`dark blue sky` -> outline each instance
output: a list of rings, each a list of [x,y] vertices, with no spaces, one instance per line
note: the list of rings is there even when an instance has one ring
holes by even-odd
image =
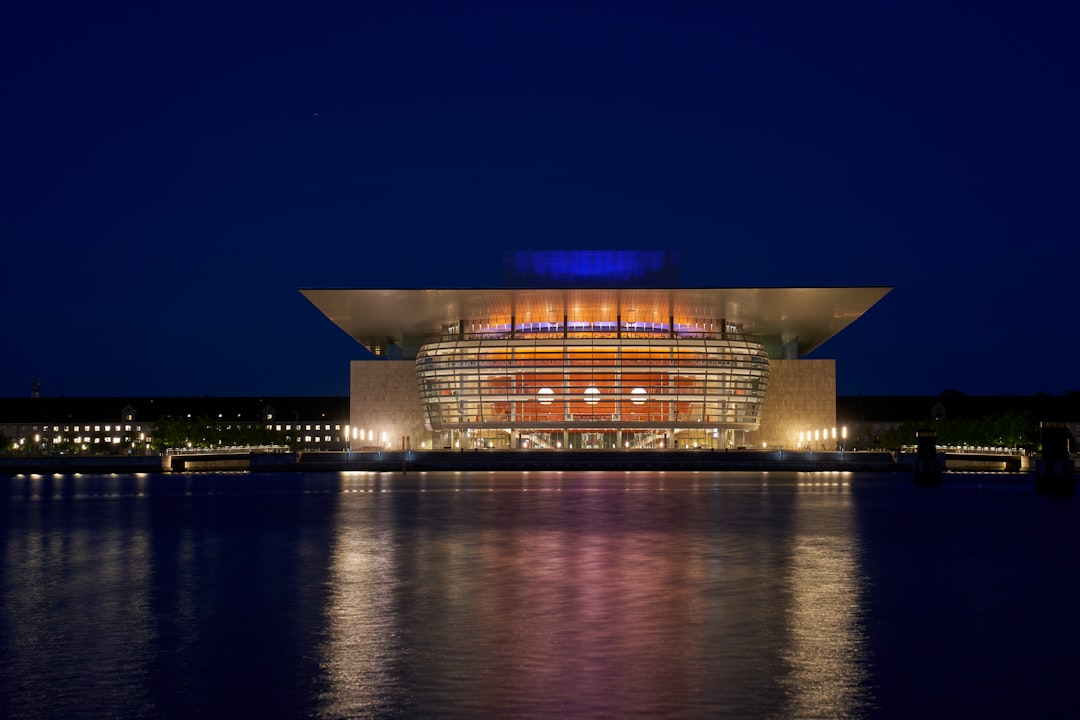
[[[498,285],[504,249],[673,249],[682,252],[683,286],[892,285],[897,289],[814,356],[836,358],[841,394],[934,394],[951,387],[972,394],[1025,394],[1079,389],[1077,228],[1080,208],[1080,68],[1076,48],[1077,11],[1060,2],[748,3],[479,3],[369,2],[282,4],[22,3],[1,18],[0,295],[4,320],[0,396],[26,396],[35,377],[47,396],[347,394],[347,363],[360,349],[299,294],[300,287],[450,287]]]

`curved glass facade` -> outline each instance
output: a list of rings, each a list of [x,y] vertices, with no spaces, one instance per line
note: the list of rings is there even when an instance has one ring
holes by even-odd
[[[431,429],[487,438],[487,446],[550,447],[666,447],[682,441],[687,445],[719,446],[722,432],[756,430],[768,380],[768,355],[763,345],[752,336],[658,323],[620,329],[618,323],[568,322],[496,327],[463,333],[454,328],[441,337],[420,347],[416,362],[417,383]]]

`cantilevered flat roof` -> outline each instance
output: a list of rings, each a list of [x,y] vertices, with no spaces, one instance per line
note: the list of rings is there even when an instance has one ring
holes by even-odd
[[[673,315],[677,322],[712,321],[723,319],[740,326],[742,331],[760,336],[780,336],[785,343],[797,339],[799,354],[804,356],[856,320],[893,288],[889,287],[842,287],[830,288],[529,289],[525,288],[469,289],[301,289],[301,293],[342,330],[364,345],[395,343],[438,335],[445,327],[463,320],[487,319],[493,323],[507,323],[512,315],[516,322],[561,322],[565,316],[573,320],[621,317],[622,321],[667,323]]]

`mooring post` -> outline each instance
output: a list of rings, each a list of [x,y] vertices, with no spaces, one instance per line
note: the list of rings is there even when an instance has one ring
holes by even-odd
[[[1055,494],[1070,494],[1075,492],[1075,464],[1070,456],[1069,433],[1063,422],[1042,422],[1041,427],[1042,453],[1036,464],[1036,479],[1035,486],[1037,491]]]
[[[939,457],[936,446],[936,431],[931,429],[925,429],[916,431],[917,445],[917,450],[914,462],[914,483],[921,485],[936,485],[941,484],[945,462],[943,456]]]

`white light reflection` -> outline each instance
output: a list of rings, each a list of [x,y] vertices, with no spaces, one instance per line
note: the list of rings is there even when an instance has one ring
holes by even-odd
[[[785,681],[789,706],[784,715],[788,717],[861,717],[869,710],[869,692],[864,685],[867,675],[866,641],[863,623],[863,578],[859,563],[857,522],[849,485],[845,483],[801,484],[797,501],[804,511],[796,513],[796,535],[789,576],[792,600],[788,624],[790,637],[785,658],[792,671]],[[835,512],[822,512],[823,501],[834,507]]]
[[[327,638],[322,648],[322,664],[327,674],[329,690],[324,696],[321,717],[370,717],[376,715],[376,708],[391,694],[393,681],[385,659],[391,656],[395,633],[392,588],[393,569],[396,559],[392,539],[384,528],[354,527],[343,521],[336,533],[335,547],[331,558],[330,585],[332,589],[326,613],[328,624]],[[366,492],[378,492],[378,481],[372,474],[349,478],[348,488]]]

